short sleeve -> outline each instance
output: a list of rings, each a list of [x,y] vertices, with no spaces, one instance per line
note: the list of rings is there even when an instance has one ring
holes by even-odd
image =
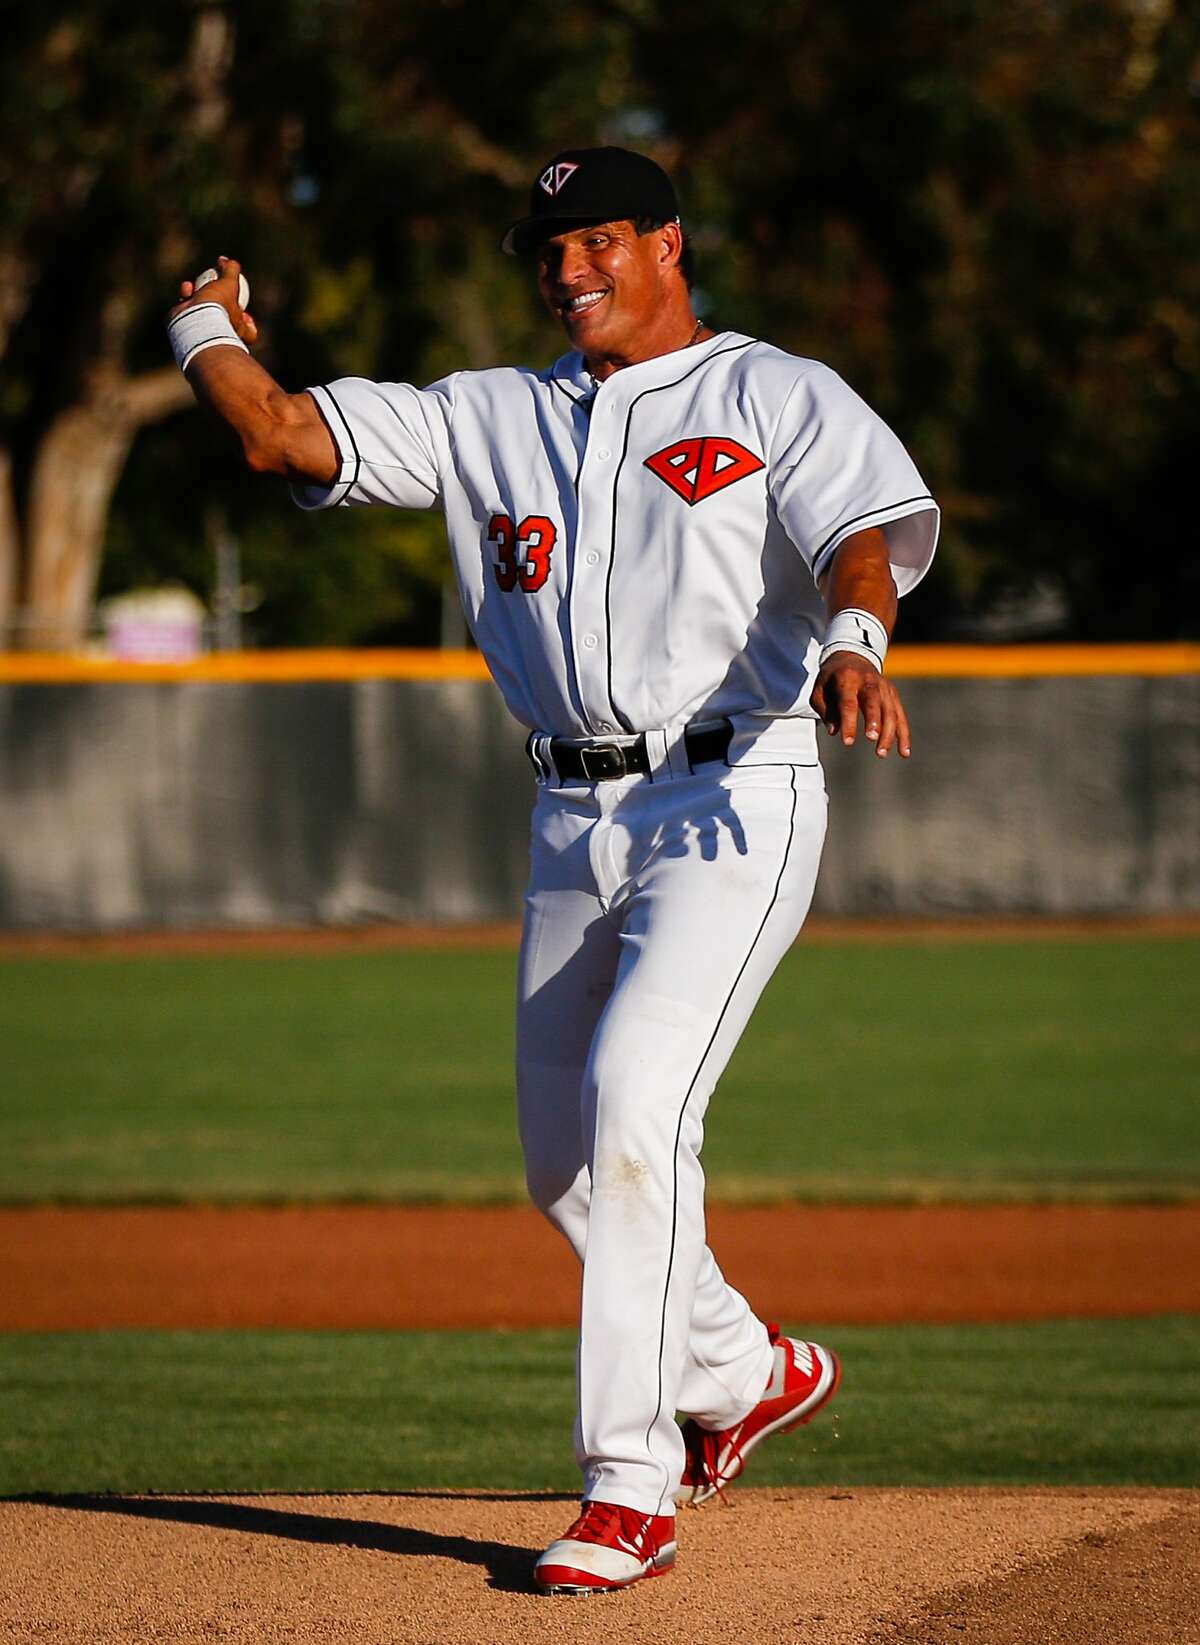
[[[939,510],[905,448],[887,425],[831,368],[816,365],[794,383],[779,418],[770,449],[769,488],[781,524],[810,567],[815,581],[829,567],[836,549],[848,535],[877,526],[885,532],[896,588],[901,595],[913,589],[931,564],[938,536]]]
[[[348,378],[308,390],[334,442],[339,458],[339,473],[331,486],[292,485],[292,498],[302,509],[315,510],[344,505],[386,504],[407,509],[430,509],[439,503],[441,495],[438,430],[444,429],[449,410],[449,394],[439,385],[423,391],[406,384],[378,383],[359,378]]]

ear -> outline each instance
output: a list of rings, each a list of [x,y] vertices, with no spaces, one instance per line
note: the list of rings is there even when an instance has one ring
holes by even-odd
[[[655,232],[659,248],[659,265],[664,270],[678,265],[682,254],[683,242],[682,230],[679,224],[672,222],[664,225]]]

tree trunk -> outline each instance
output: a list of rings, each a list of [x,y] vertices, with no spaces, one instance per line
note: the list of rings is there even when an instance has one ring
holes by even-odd
[[[20,556],[20,535],[15,503],[11,456],[7,448],[0,446],[0,651],[15,643],[14,625],[16,617]]]
[[[20,530],[16,507],[15,486],[11,455],[7,447],[0,446],[0,651],[16,643],[14,625],[16,621],[20,574]],[[27,261],[9,247],[0,252],[0,360],[5,356],[11,334],[27,308],[30,289],[29,266]]]
[[[30,481],[26,589],[27,626],[20,643],[35,650],[77,649],[84,642],[98,579],[101,553],[111,498],[137,429],[191,403],[191,391],[182,375],[172,366],[133,378],[110,378],[97,382],[84,401],[59,415],[48,429],[39,446]]]

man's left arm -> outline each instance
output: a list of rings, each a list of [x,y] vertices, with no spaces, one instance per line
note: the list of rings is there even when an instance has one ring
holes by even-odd
[[[879,527],[848,536],[837,550],[830,568],[820,579],[831,627],[810,701],[831,735],[840,735],[846,747],[855,743],[861,716],[865,738],[874,742],[876,755],[885,758],[894,745],[903,759],[911,756],[911,730],[897,689],[882,673],[883,655],[895,624],[898,602],[885,535]],[[836,648],[840,637],[850,649]]]

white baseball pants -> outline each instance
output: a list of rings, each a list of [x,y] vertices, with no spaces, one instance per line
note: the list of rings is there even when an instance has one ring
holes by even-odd
[[[726,1283],[706,1243],[700,1155],[707,1102],[771,973],[798,933],[811,901],[825,829],[826,795],[820,766],[710,766],[691,774],[540,789],[533,817],[531,871],[519,968],[517,1058],[520,1129],[531,1199],[570,1242],[583,1264],[576,1443],[586,1497],[656,1514],[670,1513],[685,1457],[676,1411],[721,1428],[740,1420],[758,1400],[773,1368],[766,1332],[743,1298]]]

